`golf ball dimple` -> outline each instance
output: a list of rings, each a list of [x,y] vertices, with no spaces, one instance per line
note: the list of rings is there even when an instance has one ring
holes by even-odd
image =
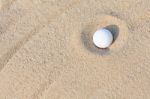
[[[98,30],[94,33],[93,38],[93,42],[97,47],[102,48],[106,48],[110,46],[112,44],[113,40],[113,36],[111,32],[108,30],[103,28]]]

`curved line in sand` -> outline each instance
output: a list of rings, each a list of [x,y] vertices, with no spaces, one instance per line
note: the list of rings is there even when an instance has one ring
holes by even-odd
[[[13,47],[5,54],[4,54],[0,60],[0,72],[7,63],[19,49],[23,46],[35,35],[42,29],[48,25],[51,19],[55,18],[60,15],[64,13],[69,8],[79,2],[79,0],[75,0],[73,1],[69,4],[62,7],[63,11],[61,9],[61,12],[54,16],[48,18],[50,19],[47,19],[47,22],[39,25],[33,30],[29,33],[28,32],[26,36],[25,34],[25,37],[21,40]]]
[[[74,1],[69,4],[68,4],[63,7],[62,6],[63,12],[61,9],[61,12],[56,15],[52,17],[49,17],[48,21],[42,25],[39,25],[33,30],[29,33],[14,46],[10,49],[9,50],[8,52],[1,57],[0,62],[0,71],[2,70],[9,61],[20,48],[25,45],[28,41],[32,39],[32,37],[38,33],[38,32],[49,24],[50,20],[57,17],[58,16],[59,16],[68,10],[73,6],[79,2],[76,2],[80,0],[74,0]],[[43,90],[47,90],[47,86],[51,85],[53,82],[54,81],[47,81],[49,82],[44,82],[44,84],[42,84],[37,92],[32,96],[34,98],[32,99],[36,99],[40,96],[39,95],[43,94],[41,93],[45,91]]]

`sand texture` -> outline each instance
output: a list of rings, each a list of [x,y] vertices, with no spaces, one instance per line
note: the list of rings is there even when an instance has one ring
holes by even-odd
[[[0,0],[0,99],[150,99],[150,0]],[[108,28],[114,35],[114,43],[107,49],[99,49],[94,46],[92,42],[92,34],[98,29],[103,27]]]

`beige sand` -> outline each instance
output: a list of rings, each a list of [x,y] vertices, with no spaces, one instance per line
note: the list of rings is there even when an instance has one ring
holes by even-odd
[[[150,5],[150,0],[1,0],[0,3],[0,99],[150,99]],[[115,41],[109,49],[105,50],[98,49],[93,46],[91,39],[93,32],[97,29],[103,27],[108,27],[113,30],[115,26],[118,33]]]

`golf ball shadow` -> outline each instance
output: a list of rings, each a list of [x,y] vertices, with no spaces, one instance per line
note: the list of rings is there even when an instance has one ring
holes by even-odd
[[[117,39],[119,35],[119,27],[116,25],[109,25],[105,27],[104,28],[108,30],[112,33],[113,37],[113,41],[112,44],[115,43],[115,42]]]
[[[96,30],[95,26],[96,27],[95,25],[89,25],[87,26],[83,29],[83,30],[81,34],[81,40],[85,48],[91,52],[95,54],[102,55],[110,55],[111,53],[111,44],[110,47],[106,48],[100,48],[96,46],[95,45],[93,42],[93,34],[94,34]],[[113,37],[113,41],[112,44],[115,43],[116,40],[119,34],[119,29],[117,25],[109,25],[105,27],[101,27],[108,30],[112,33]]]

